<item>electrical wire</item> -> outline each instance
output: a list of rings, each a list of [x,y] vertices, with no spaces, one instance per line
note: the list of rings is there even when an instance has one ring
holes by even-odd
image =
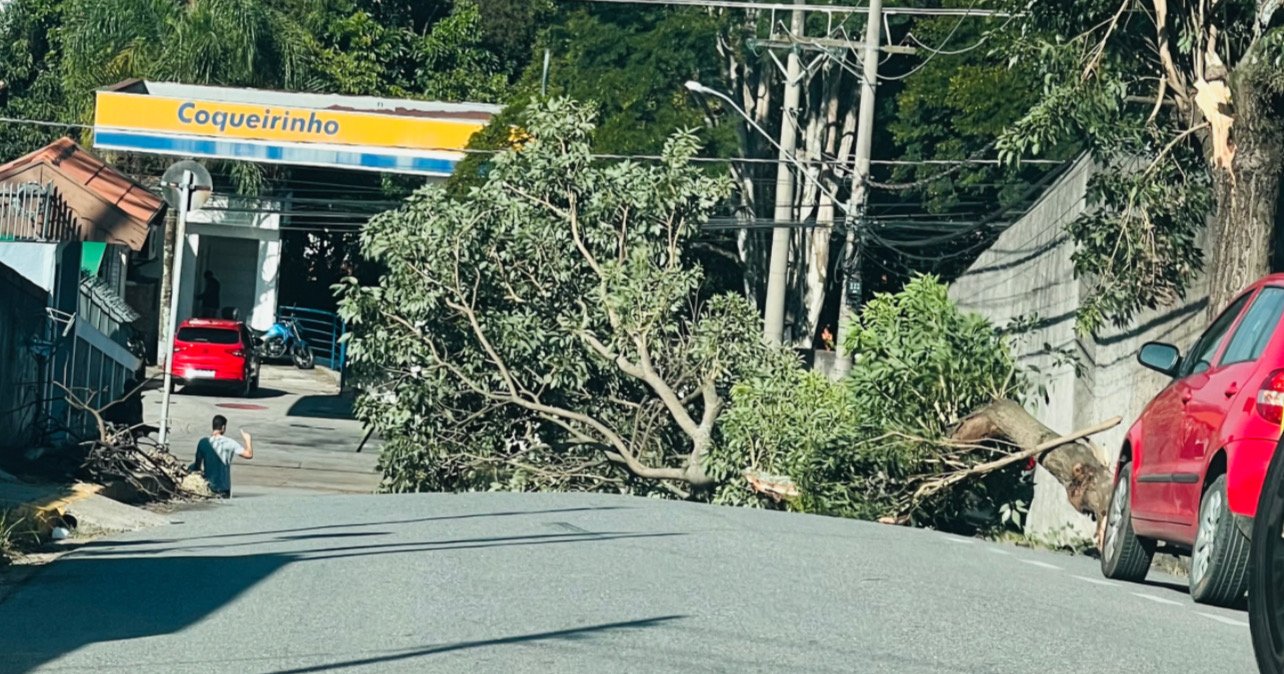
[[[93,126],[77,123],[64,123],[45,120],[36,120],[6,117],[0,117],[0,122],[5,123],[12,123],[61,128],[93,129]]]
[[[960,160],[942,160],[870,159],[871,165],[903,166],[926,165],[983,164],[999,164],[999,160],[974,156]],[[777,158],[731,157],[694,157],[689,160],[693,163],[774,165],[791,162]],[[95,129],[93,125],[58,122],[25,118],[0,117],[0,122],[52,127]],[[660,155],[634,154],[594,153],[591,158],[600,160],[663,161],[664,157]],[[378,192],[383,192],[383,188],[378,186],[303,180],[301,184]],[[424,151],[445,151],[488,156],[498,154],[504,150],[489,150],[470,148],[423,148]],[[813,165],[847,167],[855,162],[851,159],[843,161],[836,158],[828,158],[808,162]],[[1056,160],[1022,160],[1022,164],[1058,164],[1063,162]],[[235,178],[227,173],[214,173],[216,177],[231,180]],[[226,161],[247,161],[227,157]],[[611,0],[583,0],[588,1],[615,1]]]
[[[579,0],[585,2],[617,4],[631,4],[657,6],[680,6],[702,8],[719,8],[767,11],[787,11],[800,10],[819,13],[840,14],[868,13],[868,6],[838,5],[798,5],[790,3],[770,2],[757,2],[746,0]],[[1005,17],[1012,16],[1012,13],[999,10],[982,10],[958,8],[888,7],[882,9],[884,15],[952,16]]]

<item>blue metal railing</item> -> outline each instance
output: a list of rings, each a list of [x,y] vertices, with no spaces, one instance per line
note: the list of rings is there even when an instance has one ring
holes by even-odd
[[[342,375],[346,366],[346,343],[341,342],[341,338],[346,332],[346,322],[333,312],[294,306],[280,306],[277,313],[278,320],[292,319],[296,323],[303,338],[312,349],[316,362],[338,372]]]

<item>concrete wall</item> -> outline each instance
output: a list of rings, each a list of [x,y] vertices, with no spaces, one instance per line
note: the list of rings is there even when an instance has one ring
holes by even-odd
[[[1186,349],[1205,327],[1207,295],[1204,278],[1197,279],[1187,299],[1178,306],[1142,312],[1127,327],[1102,329],[1096,337],[1080,339],[1075,332],[1075,315],[1082,298],[1092,291],[1089,283],[1075,278],[1071,257],[1075,248],[1064,227],[1086,209],[1086,186],[1094,167],[1086,158],[1071,168],[1022,219],[1015,223],[951,286],[950,295],[963,310],[978,312],[1000,326],[1018,317],[1034,320],[1034,328],[1017,341],[1015,349],[1023,364],[1037,367],[1049,395],[1030,409],[1038,419],[1057,432],[1069,432],[1118,415],[1124,419],[1120,426],[1092,438],[1113,465],[1126,432],[1147,402],[1167,383],[1162,376],[1141,367],[1134,358],[1142,343],[1153,340],[1173,342]],[[1090,519],[1073,511],[1066,502],[1064,488],[1049,474],[1039,467],[1027,527],[1029,532],[1055,540],[1076,536],[1091,536],[1094,530]],[[1082,377],[1076,377],[1073,361],[1058,354],[1058,350],[1074,354],[1083,366]]]

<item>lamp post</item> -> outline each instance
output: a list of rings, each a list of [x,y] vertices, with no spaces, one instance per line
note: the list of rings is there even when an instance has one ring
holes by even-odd
[[[768,281],[766,305],[764,309],[764,337],[769,343],[782,344],[785,307],[785,289],[787,278],[790,228],[782,223],[788,219],[792,209],[792,196],[793,184],[788,165],[795,167],[799,173],[809,180],[823,193],[831,197],[833,201],[846,215],[848,206],[822,184],[797,160],[791,140],[796,134],[782,133],[783,143],[779,143],[757,123],[727,95],[695,81],[687,81],[684,86],[692,92],[716,97],[725,102],[735,111],[758,133],[768,140],[779,152],[780,162],[777,183],[777,200],[775,214],[777,225],[773,230],[773,234]],[[789,116],[787,112],[787,131]]]

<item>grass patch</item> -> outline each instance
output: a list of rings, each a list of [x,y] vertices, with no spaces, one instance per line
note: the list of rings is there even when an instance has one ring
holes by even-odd
[[[7,565],[29,547],[38,543],[38,538],[28,519],[12,510],[0,510],[0,566]]]
[[[1099,553],[1094,542],[1089,538],[1071,531],[1071,527],[1066,527],[1064,533],[1055,531],[1042,535],[1038,535],[1006,530],[989,537],[992,540],[1028,548],[1044,550],[1077,556],[1086,556],[1097,557]]]

